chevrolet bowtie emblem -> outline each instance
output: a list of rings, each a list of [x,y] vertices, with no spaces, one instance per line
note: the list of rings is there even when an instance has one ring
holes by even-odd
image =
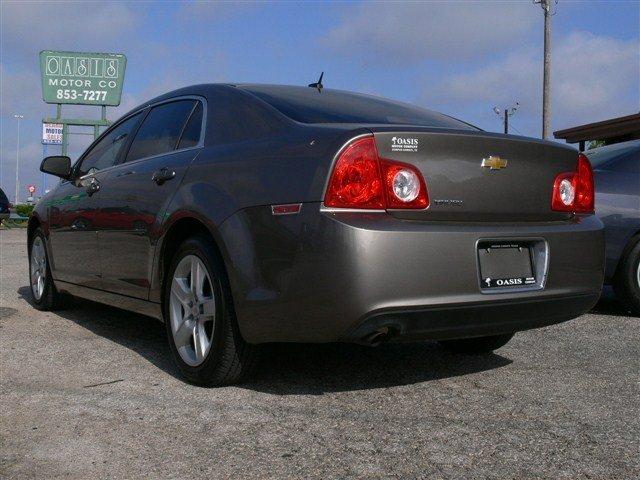
[[[490,170],[496,170],[506,168],[508,163],[506,159],[503,159],[498,156],[490,156],[482,160],[481,167],[486,168],[490,168]]]

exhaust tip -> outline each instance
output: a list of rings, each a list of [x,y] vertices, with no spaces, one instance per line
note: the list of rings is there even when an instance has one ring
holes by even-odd
[[[399,334],[399,330],[393,326],[384,326],[375,330],[367,335],[363,338],[363,342],[371,346],[376,346],[389,341],[395,337]]]

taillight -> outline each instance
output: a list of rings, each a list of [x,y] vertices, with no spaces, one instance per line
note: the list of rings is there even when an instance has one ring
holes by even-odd
[[[416,168],[410,165],[386,159],[380,159],[377,150],[373,136],[367,136],[354,141],[343,150],[336,161],[329,182],[324,203],[326,207],[343,208],[370,209],[425,209],[428,205],[428,196],[426,187],[423,177]]]
[[[325,205],[330,207],[370,209],[384,209],[384,194],[380,177],[380,167],[373,137],[364,137],[353,142],[344,149],[336,161],[325,197]]]
[[[593,173],[590,163],[586,156],[581,153],[578,156],[577,168],[575,172],[567,172],[557,175],[555,179],[552,198],[552,209],[558,211],[562,211],[578,213],[593,213],[595,195]]]
[[[428,197],[425,183],[419,171],[414,166],[386,160],[381,161],[386,190],[387,208],[392,209],[425,209],[428,205]]]

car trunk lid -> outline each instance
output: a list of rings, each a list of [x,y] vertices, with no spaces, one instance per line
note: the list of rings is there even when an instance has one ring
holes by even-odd
[[[369,127],[373,133],[380,157],[413,165],[420,170],[426,182],[430,203],[428,209],[409,211],[396,210],[389,212],[398,217],[417,220],[492,221],[550,221],[567,219],[570,214],[550,210],[554,180],[559,173],[576,170],[577,152],[570,148],[540,140],[482,132],[470,131],[427,129],[394,129],[387,127]]]

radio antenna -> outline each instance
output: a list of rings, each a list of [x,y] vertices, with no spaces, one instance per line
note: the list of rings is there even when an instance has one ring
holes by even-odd
[[[322,83],[324,72],[322,72],[317,82],[309,84],[308,87],[315,88],[317,89],[320,94],[323,88],[323,84]]]

